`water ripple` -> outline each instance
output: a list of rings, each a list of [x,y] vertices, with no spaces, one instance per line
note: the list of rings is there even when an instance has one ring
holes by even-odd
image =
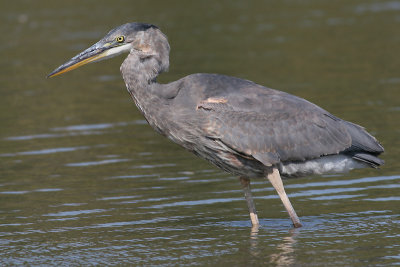
[[[85,210],[67,211],[54,213],[44,214],[43,216],[59,217],[68,216],[75,216],[85,214],[89,214],[105,212],[107,210],[103,209],[94,209],[90,210]]]
[[[134,179],[138,178],[153,177],[159,177],[159,175],[157,174],[150,174],[146,175],[142,174],[140,175],[128,175],[114,176],[106,178],[104,179]]]
[[[235,201],[243,201],[243,199],[241,198],[219,198],[217,199],[207,199],[192,201],[182,201],[170,203],[155,205],[147,207],[141,207],[144,208],[152,208],[156,209],[168,207],[187,206],[192,206],[203,205],[219,203],[223,203]]]
[[[132,125],[142,125],[148,123],[144,120],[136,120],[134,121],[128,122],[108,123],[92,124],[74,125],[62,127],[58,127],[50,128],[49,131],[58,133],[48,133],[32,135],[18,136],[13,136],[4,138],[4,140],[15,141],[29,140],[36,139],[40,139],[55,138],[72,136],[89,135],[95,135],[104,134],[104,132],[98,130],[103,130],[112,128],[125,126]]]
[[[311,200],[328,200],[343,199],[354,198],[367,196],[364,194],[358,194],[356,195],[337,195],[323,196],[308,198]]]
[[[45,188],[41,189],[37,189],[29,191],[28,190],[12,191],[4,191],[0,192],[0,194],[13,195],[18,195],[25,194],[33,192],[54,192],[63,191],[63,189],[57,188]]]
[[[400,2],[398,1],[389,1],[387,2],[381,2],[366,4],[359,5],[355,8],[355,12],[358,13],[372,12],[377,13],[375,12],[394,11],[399,11],[400,9]]]
[[[160,178],[157,180],[164,181],[175,181],[186,180],[190,179],[190,177],[184,176],[182,177],[178,177],[164,178]]]
[[[169,217],[161,217],[152,219],[144,220],[130,221],[114,222],[99,224],[94,225],[90,228],[103,228],[112,227],[112,228],[125,226],[130,225],[148,224],[155,223],[164,222],[168,222],[176,220],[179,220],[183,218],[182,216],[174,216]]]
[[[124,196],[108,197],[99,198],[96,200],[115,200],[128,199],[140,197],[137,195],[133,196]]]
[[[394,197],[389,197],[373,198],[367,198],[363,200],[372,201],[400,201],[400,197],[392,196]]]
[[[173,163],[167,163],[165,164],[161,164],[149,165],[145,165],[133,166],[132,168],[146,169],[150,169],[164,167],[173,167],[177,165]]]
[[[72,167],[80,167],[93,166],[107,164],[124,162],[131,161],[131,159],[110,159],[108,160],[95,161],[85,162],[71,163],[65,164],[65,166]]]
[[[0,154],[0,157],[9,157],[21,155],[41,155],[57,153],[74,151],[81,150],[89,149],[91,147],[87,146],[80,146],[78,147],[65,147],[53,148],[37,150],[20,152],[12,153]]]
[[[326,186],[327,186],[350,185],[360,183],[364,183],[375,182],[393,180],[400,179],[400,176],[396,175],[394,176],[386,176],[368,177],[349,180],[338,180],[321,182],[317,182],[300,184],[296,184],[286,185],[285,188],[298,188]]]

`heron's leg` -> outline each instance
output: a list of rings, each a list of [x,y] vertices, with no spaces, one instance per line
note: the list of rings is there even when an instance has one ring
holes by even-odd
[[[267,175],[268,180],[269,180],[277,192],[289,215],[292,221],[295,228],[302,227],[302,225],[292,205],[291,204],[289,199],[285,191],[282,180],[279,173],[278,169],[274,168],[273,168],[272,172]]]
[[[239,177],[240,181],[243,188],[243,189],[247,203],[250,215],[250,218],[253,226],[258,226],[259,224],[257,213],[255,207],[252,196],[250,188],[250,181],[248,178],[244,177]]]

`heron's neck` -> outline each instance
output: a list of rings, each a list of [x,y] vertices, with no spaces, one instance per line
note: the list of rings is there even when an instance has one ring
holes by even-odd
[[[163,70],[153,62],[156,60],[146,58],[142,59],[137,55],[131,53],[124,61],[120,69],[128,90],[131,93],[146,93],[146,90],[150,88],[156,82],[156,78]]]
[[[120,69],[127,88],[136,105],[147,120],[155,129],[162,133],[163,133],[163,128],[160,124],[168,115],[168,101],[176,95],[176,90],[167,85],[158,84],[156,81],[157,76],[161,73],[168,67],[168,63],[157,57],[141,58],[136,53],[131,53],[124,61]]]
[[[165,55],[166,59],[162,58],[158,55],[150,57],[140,57],[137,53],[131,52],[122,64],[120,69],[127,88],[138,107],[142,110],[142,106],[150,101],[155,101],[162,96],[162,88],[157,88],[161,86],[156,81],[157,76],[168,68],[168,54]]]

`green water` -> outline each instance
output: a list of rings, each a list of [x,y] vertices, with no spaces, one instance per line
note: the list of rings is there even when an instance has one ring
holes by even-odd
[[[0,265],[143,265],[280,266],[381,266],[400,265],[400,148],[400,74],[400,1],[119,1],[3,1],[0,5],[1,22],[0,31]],[[168,37],[172,48],[170,71],[159,78],[163,83],[197,72],[220,73],[244,78],[306,98],[342,118],[364,126],[379,139],[387,150],[383,156],[387,164],[379,170],[366,169],[346,174],[285,180],[285,187],[305,227],[292,230],[288,216],[272,188],[264,181],[254,181],[253,190],[261,224],[260,229],[251,229],[245,201],[237,178],[222,172],[155,133],[145,122],[130,99],[119,72],[123,56],[87,66],[53,79],[44,78],[50,71],[99,39],[113,27],[132,21],[150,22],[159,26]]]

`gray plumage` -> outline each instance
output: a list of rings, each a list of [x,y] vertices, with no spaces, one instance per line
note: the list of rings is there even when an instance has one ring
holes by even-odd
[[[166,37],[155,25],[138,23],[128,23],[109,32],[102,40],[58,68],[48,76],[53,76],[66,71],[79,62],[94,54],[104,53],[111,46],[118,53],[129,52],[120,69],[128,91],[137,106],[150,125],[160,133],[199,156],[204,158],[222,169],[242,177],[266,177],[276,168],[283,176],[299,176],[328,171],[346,171],[353,168],[370,166],[377,167],[384,163],[378,157],[384,150],[377,140],[360,126],[336,117],[325,110],[301,98],[256,84],[250,81],[224,75],[210,74],[194,74],[168,84],[159,84],[156,80],[157,76],[168,69],[170,47]],[[326,168],[327,164],[335,165],[339,161],[344,163],[343,168]],[[118,45],[115,40],[119,36],[124,36],[124,42]]]

